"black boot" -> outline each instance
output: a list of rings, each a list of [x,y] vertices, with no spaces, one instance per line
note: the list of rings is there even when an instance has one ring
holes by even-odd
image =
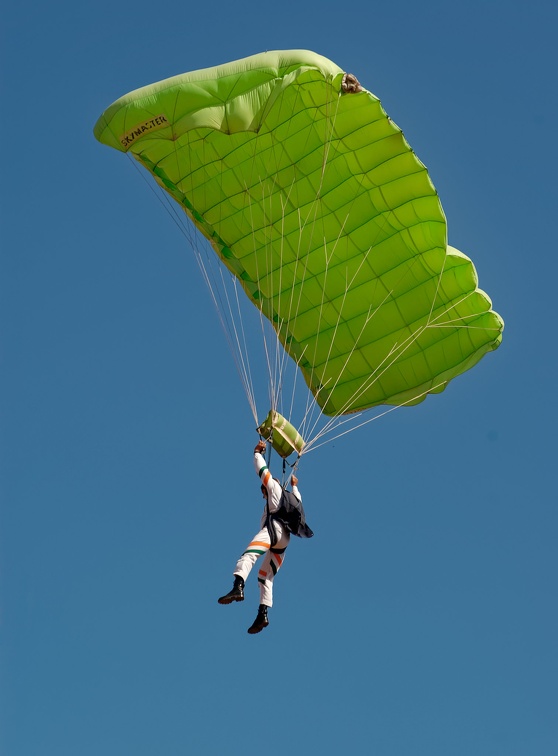
[[[244,587],[245,583],[243,578],[241,576],[235,575],[234,584],[232,590],[227,594],[223,596],[218,599],[218,603],[223,604],[229,604],[236,601],[240,602],[244,600]]]
[[[257,616],[252,625],[247,632],[250,634],[254,634],[259,633],[263,629],[269,625],[269,622],[267,612],[268,607],[266,605],[260,604]]]

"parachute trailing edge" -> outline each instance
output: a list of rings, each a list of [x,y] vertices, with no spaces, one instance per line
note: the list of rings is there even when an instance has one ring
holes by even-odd
[[[424,165],[415,155],[398,126],[387,115],[378,98],[332,62],[310,51],[267,52],[213,68],[177,76],[135,91],[114,102],[99,119],[93,132],[99,141],[136,158],[184,210],[242,286],[250,300],[269,319],[288,354],[294,359],[324,414],[332,416],[356,412],[381,404],[412,404],[444,389],[448,382],[471,367],[502,342],[503,322],[486,294],[480,289],[472,260],[447,244],[447,224],[440,200]]]

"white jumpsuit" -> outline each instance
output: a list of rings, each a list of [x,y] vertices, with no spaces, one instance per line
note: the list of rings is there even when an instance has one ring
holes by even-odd
[[[273,601],[273,581],[283,562],[286,549],[290,539],[290,533],[277,521],[272,522],[278,539],[276,544],[272,549],[269,532],[265,524],[267,516],[267,505],[261,519],[261,529],[254,537],[238,561],[233,574],[242,577],[245,582],[259,556],[265,555],[258,573],[258,579],[260,591],[260,603],[271,608]],[[254,459],[255,469],[268,493],[269,510],[271,515],[279,509],[282,490],[281,486],[272,476],[263,457],[260,453],[254,452]],[[301,502],[301,497],[297,487],[292,485],[292,491]]]

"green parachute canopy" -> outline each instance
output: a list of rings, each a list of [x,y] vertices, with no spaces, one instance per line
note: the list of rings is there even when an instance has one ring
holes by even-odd
[[[477,274],[470,259],[447,244],[447,226],[441,203],[427,172],[377,98],[332,62],[307,50],[264,53],[224,65],[177,76],[130,93],[112,104],[97,121],[94,132],[99,141],[136,158],[181,206],[255,304],[272,323],[287,353],[295,360],[324,414],[337,416],[382,404],[414,404],[431,392],[441,391],[451,379],[468,369],[502,342],[503,321],[491,308],[490,298],[478,288]]]

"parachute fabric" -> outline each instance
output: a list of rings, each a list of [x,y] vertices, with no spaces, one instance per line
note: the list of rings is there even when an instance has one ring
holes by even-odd
[[[213,68],[181,75],[132,92],[111,105],[95,125],[95,137],[105,144],[133,155],[183,208],[254,303],[272,323],[285,350],[295,360],[323,413],[334,417],[382,404],[411,404],[421,401],[428,392],[437,392],[500,344],[504,322],[491,308],[490,298],[478,288],[477,274],[469,257],[447,245],[446,221],[439,198],[425,168],[377,99],[330,61],[306,50],[265,53]]]

